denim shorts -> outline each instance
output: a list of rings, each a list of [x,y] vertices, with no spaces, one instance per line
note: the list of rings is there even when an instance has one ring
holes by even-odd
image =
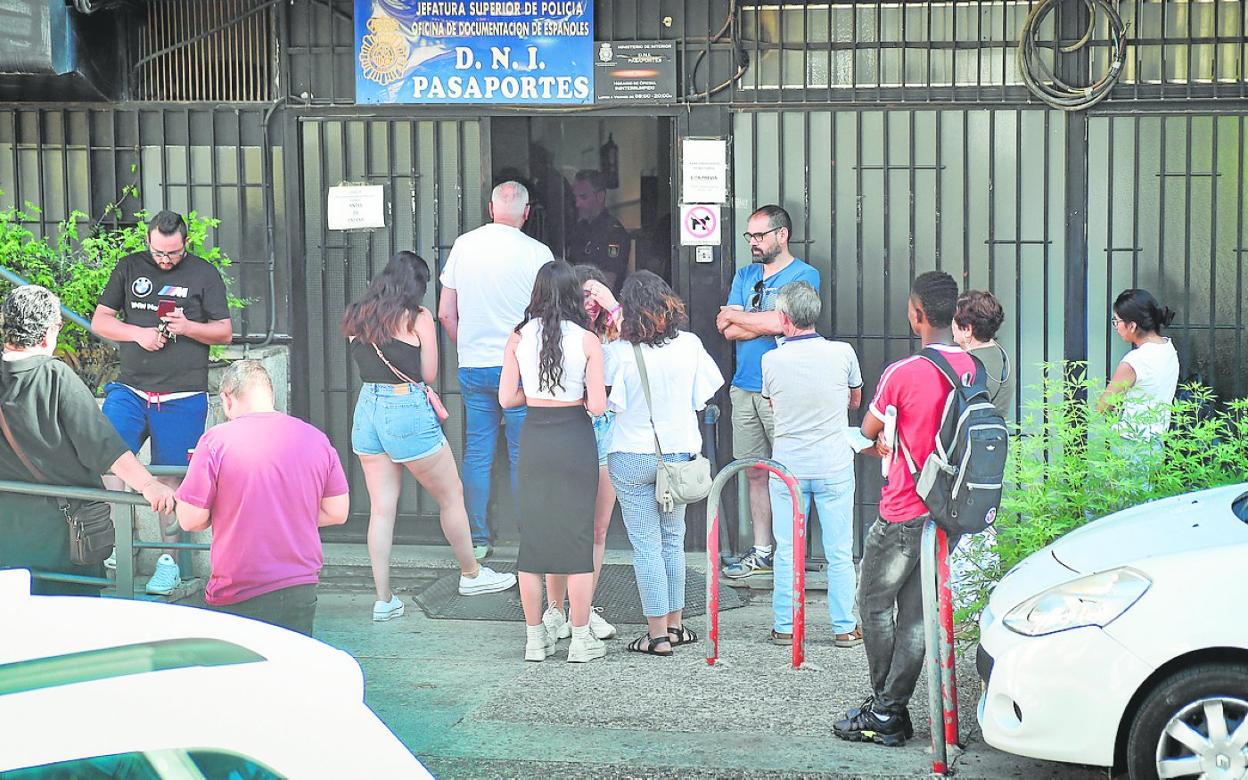
[[[599,466],[604,468],[607,464],[607,456],[611,441],[610,437],[611,425],[617,413],[608,410],[602,415],[592,418],[593,426],[597,448]]]
[[[400,463],[418,460],[436,454],[447,442],[439,422],[421,386],[365,383],[361,389],[354,413],[351,439],[353,452],[360,455],[388,455],[393,462]]]
[[[195,448],[204,432],[208,408],[207,392],[159,403],[146,400],[125,385],[114,382],[106,385],[102,410],[129,449],[137,454],[147,439],[151,438],[151,461],[152,465],[186,466],[189,461],[188,450]]]

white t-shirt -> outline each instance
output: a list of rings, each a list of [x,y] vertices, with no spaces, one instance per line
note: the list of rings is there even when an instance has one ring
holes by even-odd
[[[763,396],[770,399],[773,407],[775,427],[773,458],[788,468],[797,479],[828,479],[853,466],[853,453],[845,434],[848,423],[848,402],[851,389],[862,387],[859,361],[849,344],[827,340],[817,335],[786,340],[762,357]]]
[[[664,454],[697,453],[703,449],[697,414],[724,384],[723,376],[697,336],[689,332],[680,332],[676,338],[659,347],[642,346],[654,405],[653,418]],[[632,343],[620,339],[606,347],[613,353],[614,372],[607,382],[611,387],[608,406],[617,413],[611,431],[610,452],[654,453],[654,440],[646,400]]]
[[[549,248],[515,228],[495,223],[490,223],[460,236],[454,243],[440,278],[443,286],[456,290],[459,321],[457,345],[459,367],[501,367],[506,343],[530,301],[534,280],[539,269],[554,258]]]
[[[521,329],[516,351],[516,356],[525,397],[558,401],[576,401],[584,399],[587,359],[583,339],[589,332],[573,323],[565,321],[561,322],[562,329],[563,371],[560,388],[540,390],[540,354],[542,338],[542,326],[539,320],[531,320]]]
[[[1179,374],[1179,363],[1176,351],[1171,340],[1167,338],[1159,342],[1145,342],[1131,350],[1122,358],[1122,362],[1131,366],[1136,375],[1136,382],[1124,393],[1120,432],[1125,438],[1140,439],[1149,439],[1167,432],[1170,421],[1170,411],[1167,406],[1174,400]]]

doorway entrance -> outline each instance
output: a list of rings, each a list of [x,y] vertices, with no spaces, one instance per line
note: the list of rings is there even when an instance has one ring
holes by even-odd
[[[585,224],[578,230],[577,221],[593,218],[594,203],[576,197],[578,173],[595,171],[605,192],[605,209],[623,225],[628,237],[628,247],[611,248],[620,242],[613,242],[602,251],[624,253],[626,273],[642,269],[651,270],[672,283],[672,121],[671,117],[538,115],[491,118],[491,186],[513,178],[528,186],[532,207],[524,231],[549,246],[555,256],[577,263],[585,256]]]

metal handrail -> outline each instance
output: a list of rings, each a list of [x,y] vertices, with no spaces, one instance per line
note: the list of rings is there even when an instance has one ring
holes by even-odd
[[[921,541],[920,569],[929,697],[929,709],[933,775],[944,777],[948,774],[950,749],[959,746],[959,723],[953,635],[953,614],[950,581],[948,536],[930,517],[924,525]]]
[[[727,482],[745,470],[756,469],[768,472],[781,480],[790,492],[793,511],[793,595],[792,611],[793,619],[792,668],[799,669],[804,661],[806,520],[800,499],[801,492],[798,481],[789,470],[777,461],[761,458],[750,458],[732,461],[715,476],[707,501],[707,544],[706,611],[708,648],[707,663],[714,666],[718,659],[719,631],[718,619],[719,593],[719,517],[720,495]]]
[[[77,501],[97,501],[129,507],[129,522],[117,524],[115,555],[117,561],[116,584],[118,595],[123,598],[134,598],[134,550],[139,549],[172,549],[188,551],[207,551],[211,545],[204,543],[174,542],[146,542],[135,539],[136,509],[149,504],[141,495],[129,492],[86,487],[0,480],[0,493],[13,493],[40,497],[61,498]],[[106,578],[60,572],[31,570],[32,579],[106,587],[114,582]],[[147,469],[155,476],[185,476],[186,467],[175,466],[151,466]]]

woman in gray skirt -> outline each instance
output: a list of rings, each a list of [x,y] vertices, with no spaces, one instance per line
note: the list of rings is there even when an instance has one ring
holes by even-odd
[[[593,524],[598,482],[598,459],[591,415],[602,415],[606,409],[602,348],[598,337],[588,330],[581,283],[569,263],[557,260],[542,267],[535,280],[531,301],[522,320],[506,345],[498,401],[505,409],[527,404],[528,410],[521,433],[518,469],[520,516],[520,546],[517,560],[522,604],[527,628],[525,659],[540,662],[553,653],[556,640],[543,621],[543,574],[566,576],[572,631],[568,662],[584,662],[605,656],[605,645],[588,628],[593,586]]]

